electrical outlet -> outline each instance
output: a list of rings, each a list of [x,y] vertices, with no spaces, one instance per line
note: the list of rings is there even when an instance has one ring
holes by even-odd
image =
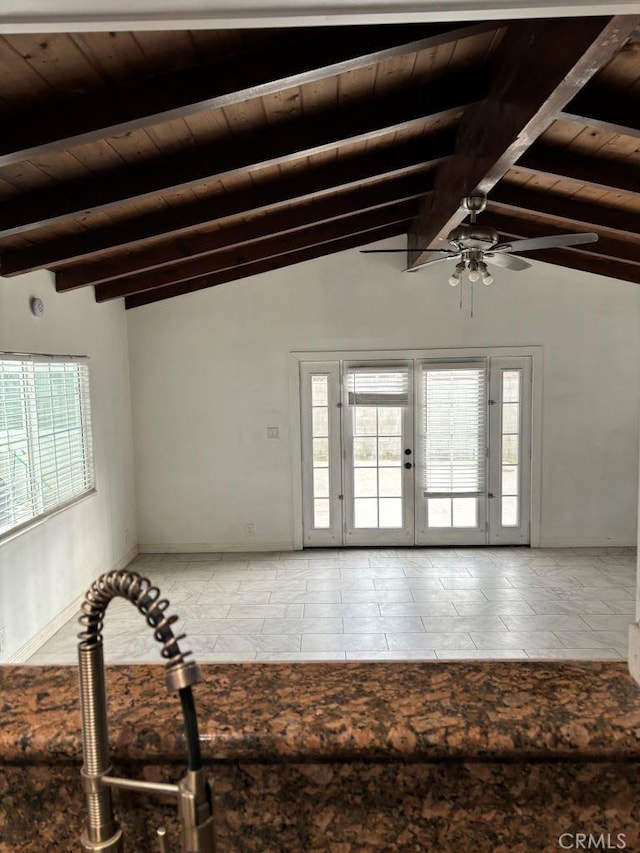
[[[254,537],[255,535],[255,524],[253,523],[246,523],[245,525],[245,529],[246,535],[250,537]]]
[[[0,628],[0,654],[4,653],[5,651],[6,644],[5,639],[6,639],[5,628]]]

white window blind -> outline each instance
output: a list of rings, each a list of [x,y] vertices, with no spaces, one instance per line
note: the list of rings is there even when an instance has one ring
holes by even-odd
[[[409,378],[408,369],[396,366],[373,366],[369,367],[361,366],[350,366],[347,370],[346,379],[349,405],[378,407],[385,406],[407,406],[409,402]]]
[[[422,435],[424,486],[425,496],[469,495],[482,493],[485,488],[486,450],[486,369],[484,365],[467,363],[440,365],[422,363],[420,373],[420,427]]]
[[[8,355],[0,354],[0,535],[48,513],[93,488],[94,480],[88,365],[85,359],[52,356]]]

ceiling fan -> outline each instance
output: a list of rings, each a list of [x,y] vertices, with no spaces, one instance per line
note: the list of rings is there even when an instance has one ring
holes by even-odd
[[[572,233],[527,239],[508,241],[501,241],[499,234],[494,228],[478,225],[476,221],[477,214],[486,208],[486,196],[476,195],[463,199],[462,207],[470,213],[470,223],[457,226],[451,231],[446,238],[453,248],[445,249],[421,248],[417,251],[433,253],[439,255],[405,271],[414,272],[423,267],[448,260],[457,260],[455,269],[449,278],[449,284],[455,286],[459,284],[462,274],[467,270],[469,281],[473,284],[481,279],[487,286],[494,281],[487,267],[488,263],[515,271],[521,271],[531,267],[531,263],[515,255],[540,249],[564,247],[598,241],[598,235],[594,233]],[[406,252],[406,249],[363,249],[362,253]]]

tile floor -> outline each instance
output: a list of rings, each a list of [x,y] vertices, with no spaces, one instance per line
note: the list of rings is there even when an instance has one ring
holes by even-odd
[[[375,548],[273,553],[179,554],[142,554],[130,566],[155,582],[180,618],[176,626],[188,634],[183,646],[193,650],[198,661],[394,659],[564,658],[626,659],[628,626],[635,616],[635,548],[550,549],[502,548],[436,549],[383,549]],[[105,626],[105,657],[110,662],[159,662],[159,648],[134,607],[122,599],[110,603]],[[77,624],[73,618],[32,656],[27,663],[75,663]]]

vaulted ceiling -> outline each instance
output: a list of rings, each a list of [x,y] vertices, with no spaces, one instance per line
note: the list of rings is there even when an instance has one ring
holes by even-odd
[[[512,239],[585,230],[598,232],[599,242],[527,254],[551,263],[640,284],[640,18],[625,16],[460,24],[330,27],[316,29],[8,35],[0,39],[0,273],[6,277],[41,268],[54,270],[58,292],[93,286],[98,302],[124,297],[128,309],[407,233],[410,265],[419,264],[463,216],[459,201],[476,189],[488,194],[489,204],[480,221]]]

